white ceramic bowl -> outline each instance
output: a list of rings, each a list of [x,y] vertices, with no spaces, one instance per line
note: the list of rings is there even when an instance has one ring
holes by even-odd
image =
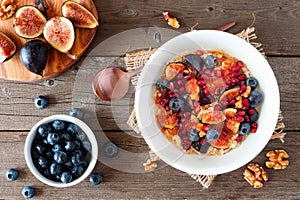
[[[139,79],[136,92],[135,103],[138,124],[141,129],[142,135],[149,146],[160,158],[170,165],[182,171],[195,174],[212,175],[225,173],[236,169],[248,163],[260,153],[268,142],[276,125],[280,105],[278,85],[276,79],[272,70],[265,58],[252,45],[236,36],[228,33],[210,30],[201,30],[199,31],[194,31],[177,36],[164,44],[154,53],[146,64]],[[254,77],[258,79],[264,98],[260,112],[260,116],[258,121],[259,127],[255,134],[250,134],[241,145],[225,155],[219,156],[204,156],[184,154],[180,149],[168,141],[158,128],[153,110],[154,105],[153,96],[153,85],[160,75],[165,66],[174,56],[182,54],[184,52],[189,52],[200,49],[205,50],[222,50],[228,54],[244,62],[250,70]]]
[[[94,134],[90,128],[84,122],[77,118],[71,116],[65,115],[53,115],[48,117],[44,118],[34,125],[30,131],[26,139],[25,144],[24,151],[26,163],[28,167],[35,177],[42,182],[48,185],[55,187],[67,187],[75,185],[79,183],[89,176],[96,164],[98,156],[98,146],[97,141]],[[53,121],[56,120],[60,120],[73,123],[77,125],[86,135],[91,144],[92,148],[91,153],[90,151],[91,157],[91,159],[87,168],[85,172],[78,178],[74,180],[69,183],[62,183],[50,180],[43,176],[37,169],[34,164],[32,160],[31,149],[32,143],[36,135],[38,127],[43,124],[45,124]]]

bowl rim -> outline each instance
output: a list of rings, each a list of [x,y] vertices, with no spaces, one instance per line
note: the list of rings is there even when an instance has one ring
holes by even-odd
[[[212,30],[198,30],[178,35],[165,43],[152,55],[145,65],[138,81],[136,89],[135,104],[137,122],[141,130],[141,134],[152,151],[153,151],[164,161],[173,167],[185,172],[193,174],[213,175],[226,173],[238,169],[252,160],[262,151],[267,144],[271,136],[276,125],[280,107],[280,99],[278,86],[276,78],[268,62],[258,50],[249,43],[235,35],[224,32]],[[147,99],[149,96],[148,92],[150,93],[149,85],[154,83],[153,80],[149,74],[156,74],[158,69],[162,70],[165,65],[175,56],[174,51],[180,51],[177,49],[185,49],[176,43],[184,38],[193,42],[198,41],[196,37],[223,37],[227,42],[232,41],[236,42],[235,45],[241,45],[240,47],[246,48],[257,60],[256,62],[262,62],[262,66],[270,74],[271,83],[273,94],[273,101],[271,106],[267,106],[266,110],[272,108],[269,118],[269,126],[263,129],[259,126],[258,130],[267,130],[264,141],[258,141],[259,149],[254,149],[252,153],[250,152],[248,157],[244,156],[239,159],[242,161],[228,163],[228,166],[210,166],[210,168],[203,168],[199,169],[195,167],[186,166],[184,162],[190,161],[189,157],[193,157],[197,159],[196,155],[185,154],[174,156],[172,151],[178,151],[178,148],[164,137],[164,141],[157,139],[158,137],[154,135],[157,127],[156,120],[154,125],[150,115],[151,112],[149,108],[154,105],[152,97],[152,103],[148,103]],[[225,158],[240,149],[242,145],[239,147],[234,149],[230,152],[222,156],[220,156]],[[217,160],[216,156],[209,156],[209,159],[213,161]],[[179,53],[195,50],[195,49],[187,49]],[[226,53],[237,58],[236,55],[229,53],[225,50]],[[173,53],[173,57],[168,57],[168,55]],[[147,89],[142,90],[141,87],[146,87]],[[207,157],[203,158],[201,157],[198,159],[207,159]],[[155,68],[150,69],[150,65]],[[252,74],[255,71],[250,70]],[[268,93],[268,100],[270,100],[269,95]],[[160,63],[162,59],[164,63]],[[152,130],[154,133],[150,133]],[[148,122],[150,117],[150,122]],[[236,46],[231,47],[235,48]]]
[[[87,124],[81,120],[75,117],[67,115],[59,114],[55,114],[57,115],[52,115],[44,118],[39,121],[33,126],[29,132],[25,141],[24,151],[25,159],[27,165],[32,174],[40,181],[47,185],[60,188],[73,186],[81,182],[90,175],[94,168],[97,162],[98,154],[98,144],[95,136],[93,132]],[[62,183],[53,181],[43,176],[37,169],[33,163],[31,152],[31,146],[36,134],[37,130],[40,125],[54,121],[55,120],[60,120],[68,122],[73,123],[80,127],[86,135],[92,147],[91,154],[91,159],[87,168],[83,174],[81,176],[74,180],[69,183]]]

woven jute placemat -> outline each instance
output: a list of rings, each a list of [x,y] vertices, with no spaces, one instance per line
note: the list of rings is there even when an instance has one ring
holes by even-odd
[[[149,49],[147,50],[141,50],[133,52],[128,53],[123,57],[124,61],[127,71],[131,71],[144,66],[151,56],[157,49]],[[241,38],[253,45],[257,49],[265,56],[261,43],[255,41],[257,38],[254,27],[248,27],[236,35]],[[283,142],[284,137],[286,133],[283,131],[285,127],[283,120],[283,116],[281,110],[278,117],[277,124],[273,133],[271,139],[279,139]],[[188,175],[196,181],[200,183],[204,188],[208,188],[211,184],[217,175],[210,175],[192,174]],[[161,160],[153,151],[149,150],[149,158],[145,158],[146,163],[143,164],[146,170],[150,171],[154,170],[157,166],[156,160],[157,161]],[[137,121],[134,107],[128,120],[127,123],[134,131],[134,136],[137,137],[141,136],[140,130]],[[131,79],[132,85],[136,87],[139,76],[139,74]]]

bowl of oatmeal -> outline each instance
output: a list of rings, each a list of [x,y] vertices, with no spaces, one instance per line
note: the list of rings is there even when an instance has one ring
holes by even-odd
[[[177,36],[163,45],[154,53],[146,64],[139,79],[136,92],[135,105],[137,116],[137,121],[143,137],[151,149],[164,161],[170,165],[182,171],[189,173],[209,175],[220,174],[234,170],[246,164],[259,154],[268,142],[276,125],[279,109],[279,92],[277,83],[274,73],[265,58],[253,46],[236,36],[228,33],[210,30],[194,31]]]

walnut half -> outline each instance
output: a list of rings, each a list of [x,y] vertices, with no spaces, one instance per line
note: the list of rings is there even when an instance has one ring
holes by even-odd
[[[286,159],[290,157],[289,156],[286,152],[285,150],[281,150],[275,149],[277,150],[267,152],[266,155],[269,159],[270,160],[265,162],[267,168],[280,169],[285,169],[289,165],[289,161]]]
[[[16,9],[16,5],[14,4],[13,0],[0,0],[0,20],[4,20],[9,18],[12,17]]]
[[[243,172],[244,178],[249,184],[255,188],[259,188],[263,187],[263,182],[268,180],[268,176],[264,169],[259,165],[258,164],[250,163],[249,163],[247,167],[249,169],[245,169],[244,174]]]

